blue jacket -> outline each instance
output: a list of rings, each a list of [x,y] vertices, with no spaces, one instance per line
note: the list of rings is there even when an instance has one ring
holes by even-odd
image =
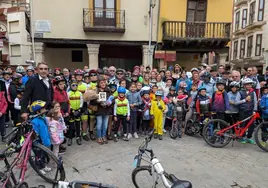
[[[233,112],[237,112],[238,114],[239,110],[239,105],[246,102],[246,100],[245,99],[241,100],[241,96],[240,92],[232,93],[234,92],[230,91],[228,93],[228,97],[230,105],[230,107],[229,111]]]
[[[130,110],[137,111],[139,106],[142,104],[142,100],[140,94],[140,92],[134,92],[134,93],[130,91],[126,93],[126,97],[128,100],[130,105],[133,104],[134,104],[135,107],[133,109],[131,108],[132,109]]]
[[[187,85],[186,89],[188,93],[191,89],[191,84],[192,86],[191,81],[191,80],[187,78],[185,79],[180,78],[180,79],[177,80],[176,85],[176,91],[177,93],[179,88],[180,82],[184,81]]]
[[[268,94],[266,94],[262,96],[261,99],[260,103],[260,107],[262,111],[262,117],[264,118],[268,118]]]
[[[44,146],[49,147],[51,146],[50,134],[49,133],[47,121],[45,117],[37,117],[32,120],[33,128],[37,135],[38,134],[40,136],[42,143]]]

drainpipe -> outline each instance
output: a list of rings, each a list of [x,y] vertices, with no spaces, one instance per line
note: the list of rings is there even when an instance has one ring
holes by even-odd
[[[158,19],[157,24],[156,37],[156,42],[158,45],[158,39],[159,35],[158,31],[159,33],[159,27],[160,23],[159,25],[160,19],[160,12],[161,4],[161,0],[159,0],[158,4],[159,2],[157,17]]]
[[[229,65],[232,57],[232,48],[233,34],[233,27],[234,19],[234,15],[235,1],[233,1],[232,16],[232,21],[230,29],[231,29],[231,34],[230,32],[231,35],[230,40],[231,38],[230,42],[231,40],[229,51]]]
[[[153,10],[155,6],[155,0],[150,0],[150,4],[149,17],[149,40],[148,49],[149,47],[148,52],[148,65],[152,60],[152,54],[151,47],[152,39],[152,35],[153,19]],[[151,65],[150,66],[152,69]]]
[[[32,60],[35,61],[35,45],[34,34],[35,32],[34,28],[34,24],[33,9],[33,4],[34,0],[31,0],[30,3],[30,13],[31,19],[30,17],[31,21],[31,31],[32,47]]]

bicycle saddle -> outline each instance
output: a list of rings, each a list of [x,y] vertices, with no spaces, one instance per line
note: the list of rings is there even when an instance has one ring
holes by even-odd
[[[192,188],[192,186],[191,182],[183,180],[179,180],[179,179],[174,176],[176,175],[170,174],[170,177],[173,182],[174,182],[171,188]]]

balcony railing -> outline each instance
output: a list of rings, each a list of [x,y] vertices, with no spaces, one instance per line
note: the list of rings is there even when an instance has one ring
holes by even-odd
[[[166,40],[180,40],[199,39],[230,39],[231,23],[215,22],[195,22],[175,21],[167,21],[163,23],[163,39]]]
[[[124,33],[125,31],[125,12],[124,10],[104,9],[84,9],[83,12],[83,27],[85,32],[111,32]]]

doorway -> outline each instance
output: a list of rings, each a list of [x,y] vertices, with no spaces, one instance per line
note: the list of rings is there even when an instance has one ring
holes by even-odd
[[[108,26],[106,27],[112,26],[116,26],[116,5],[116,0],[94,0],[94,26]]]
[[[205,36],[206,20],[207,4],[207,0],[188,0],[187,9],[187,13],[186,32],[186,37],[193,38],[201,38]]]

